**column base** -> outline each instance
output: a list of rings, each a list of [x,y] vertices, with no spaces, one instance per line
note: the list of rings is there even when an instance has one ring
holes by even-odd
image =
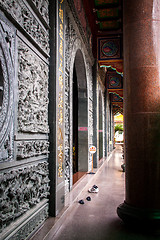
[[[145,229],[145,231],[153,232],[157,234],[160,234],[160,210],[148,209],[144,209],[138,208],[131,206],[124,202],[118,206],[117,211],[118,216],[122,219],[125,224],[131,227],[139,229]]]

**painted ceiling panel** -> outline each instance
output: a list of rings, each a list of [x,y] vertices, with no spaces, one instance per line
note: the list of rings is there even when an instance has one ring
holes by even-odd
[[[120,13],[119,8],[109,8],[107,9],[101,9],[97,11],[97,15],[98,19],[102,19],[113,18],[119,18],[120,17]]]
[[[112,20],[113,21],[104,21],[99,23],[100,30],[108,30],[115,29],[113,30],[120,28],[120,22]]]

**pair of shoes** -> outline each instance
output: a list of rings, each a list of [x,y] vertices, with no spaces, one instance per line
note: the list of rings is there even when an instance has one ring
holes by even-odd
[[[89,195],[86,199],[87,201],[91,201],[91,197]],[[84,204],[84,200],[79,200],[80,205],[81,204]]]
[[[99,191],[98,187],[95,185],[94,185],[90,188],[89,188],[88,192],[93,193],[98,193]]]

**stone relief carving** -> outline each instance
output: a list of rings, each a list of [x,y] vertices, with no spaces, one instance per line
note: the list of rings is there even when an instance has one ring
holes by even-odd
[[[15,32],[4,20],[0,19],[0,106],[0,116],[1,114],[0,121],[0,162],[5,161],[12,160],[13,158],[13,83],[14,73],[13,66],[14,62],[15,40]]]
[[[48,24],[49,24],[49,20],[48,7],[49,4],[48,0],[32,0],[32,1],[36,7],[39,11],[40,13]]]
[[[0,174],[0,232],[14,220],[23,214],[34,206],[38,203],[43,199],[47,198],[49,191],[48,165],[47,161],[36,165],[25,167],[18,169],[11,170]]]
[[[49,44],[48,42],[49,38],[49,34],[47,30],[42,27],[38,21],[34,16],[29,9],[22,0],[2,0],[0,3],[1,6],[16,20],[19,24],[35,41],[43,50],[45,52],[48,54],[49,54]]]
[[[71,50],[73,42],[76,36],[75,30],[74,30],[69,18],[66,12],[65,25],[65,40],[66,44],[65,53],[65,68],[69,71],[66,71],[65,78],[65,183],[66,187],[65,188],[65,195],[70,189],[70,167],[71,169],[70,162],[70,133],[70,109],[70,80],[69,76],[71,57]]]
[[[30,232],[31,233],[48,217],[48,206],[46,207],[39,213],[35,216],[29,221],[13,235],[10,236],[12,237],[7,238],[10,240],[25,239],[29,236]]]
[[[17,142],[17,160],[23,159],[25,158],[37,156],[47,154],[49,153],[48,149],[49,145],[49,142],[44,140],[36,140],[34,141],[25,141]]]
[[[41,60],[29,50],[30,49],[24,45],[21,41],[19,41],[18,52],[18,65],[19,63],[18,70],[18,98],[19,96],[18,103],[18,131],[21,132],[44,133],[48,133],[49,129],[48,124],[48,65]]]

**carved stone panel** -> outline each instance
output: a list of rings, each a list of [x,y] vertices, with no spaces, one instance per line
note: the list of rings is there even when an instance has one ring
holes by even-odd
[[[42,133],[48,133],[49,130],[48,125],[48,65],[44,62],[27,47],[22,41],[18,41],[18,132]]]
[[[42,223],[48,216],[48,205],[47,205],[41,210],[28,221],[26,222],[28,223],[23,224],[23,226],[12,233],[11,234],[7,239],[7,240],[28,239],[29,235],[34,231],[39,228],[40,224],[42,224]]]
[[[35,165],[25,167],[4,172],[0,174],[0,232],[14,220],[26,212],[42,200],[46,198],[49,193],[49,187],[48,182],[49,184],[48,171],[48,162],[43,162]]]
[[[0,17],[0,162],[5,161],[12,160],[13,158],[13,92],[14,72],[14,62],[15,40],[15,31],[11,27],[5,20]]]
[[[34,40],[39,46],[42,50],[48,54],[49,54],[49,45],[48,41],[49,39],[49,35],[48,30],[45,29],[41,23],[40,25],[40,23],[30,10],[23,0],[2,0],[4,1],[0,1],[0,6],[8,12],[17,22],[29,35],[29,36],[33,38]],[[47,7],[45,4],[45,8]]]
[[[49,145],[48,141],[44,140],[35,140],[31,141],[18,141],[17,144],[17,160],[25,159],[26,158],[38,156],[43,155],[45,155],[49,153],[48,149]]]

